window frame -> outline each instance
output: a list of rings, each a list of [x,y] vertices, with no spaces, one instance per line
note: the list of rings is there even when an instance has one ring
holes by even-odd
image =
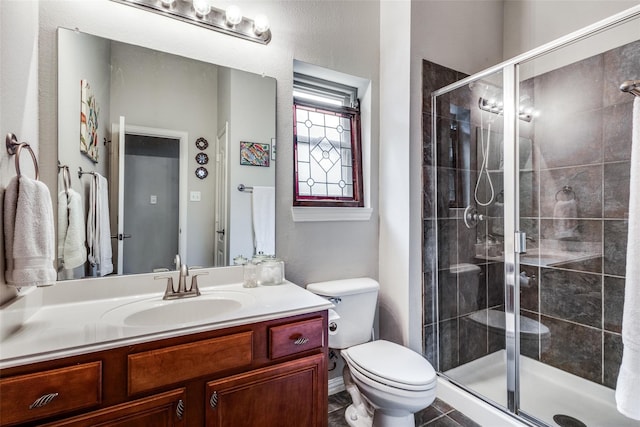
[[[364,207],[364,197],[362,163],[361,121],[359,108],[333,106],[300,99],[294,97],[293,110],[294,174],[294,191],[293,206],[320,207]],[[305,195],[299,194],[299,186],[297,124],[297,107],[327,114],[338,115],[349,118],[351,129],[351,162],[353,197]]]

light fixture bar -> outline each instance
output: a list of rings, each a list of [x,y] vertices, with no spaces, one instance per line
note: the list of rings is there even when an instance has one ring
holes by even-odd
[[[271,33],[270,29],[261,32],[256,30],[254,20],[247,18],[243,16],[240,22],[234,25],[228,25],[225,14],[225,10],[223,10],[212,7],[209,13],[203,16],[199,16],[196,12],[191,1],[177,0],[171,2],[165,1],[165,5],[161,0],[111,0],[113,1],[151,11],[176,19],[226,34],[263,44],[268,44],[271,39]]]

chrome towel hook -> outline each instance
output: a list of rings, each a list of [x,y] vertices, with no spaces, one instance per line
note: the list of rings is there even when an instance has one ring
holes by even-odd
[[[39,181],[39,169],[37,160],[35,154],[28,143],[25,142],[19,143],[16,135],[12,133],[8,133],[6,137],[6,148],[9,155],[15,155],[15,167],[17,176],[20,177],[21,176],[20,165],[20,154],[22,149],[25,148],[29,151],[34,165],[35,173],[35,179]]]

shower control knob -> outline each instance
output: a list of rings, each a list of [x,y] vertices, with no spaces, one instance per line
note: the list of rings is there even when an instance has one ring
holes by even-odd
[[[466,227],[470,229],[477,226],[478,222],[485,220],[485,216],[478,213],[475,207],[470,205],[465,208],[463,215],[463,220]]]
[[[329,331],[334,332],[337,330],[337,324],[335,322],[331,322],[329,325]]]

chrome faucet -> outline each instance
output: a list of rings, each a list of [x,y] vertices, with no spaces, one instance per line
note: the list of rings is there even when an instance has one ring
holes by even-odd
[[[186,283],[189,276],[189,269],[185,264],[181,264],[179,271],[178,290],[174,290],[173,277],[169,276],[157,276],[153,279],[160,279],[167,278],[167,284],[163,300],[167,300],[194,297],[201,295],[198,285],[197,276],[202,275],[207,275],[209,272],[203,272],[192,275],[191,283],[189,289],[187,289]]]

